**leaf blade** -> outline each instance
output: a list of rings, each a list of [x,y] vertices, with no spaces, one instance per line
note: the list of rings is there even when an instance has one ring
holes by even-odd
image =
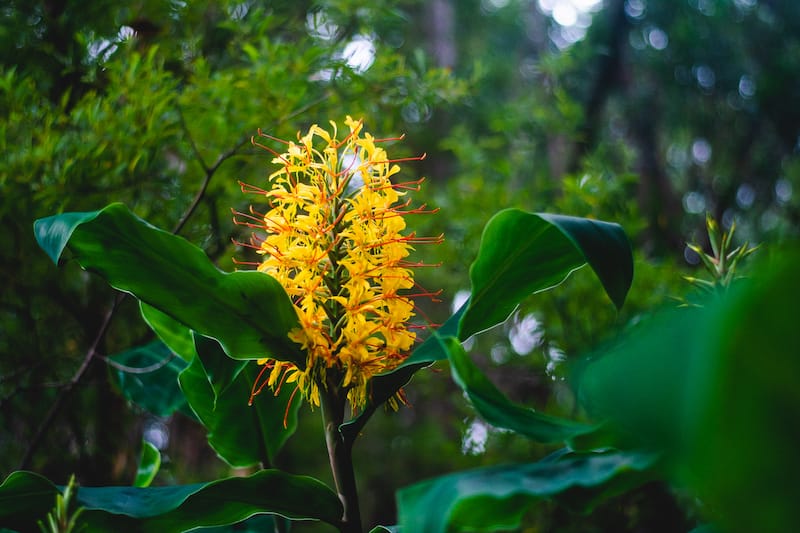
[[[458,338],[463,340],[504,321],[524,298],[531,294],[552,288],[568,277],[570,273],[586,264],[592,267],[612,301],[619,307],[623,302],[632,281],[632,253],[627,239],[621,227],[616,224],[566,216],[530,213],[516,209],[507,209],[496,214],[485,226],[478,254],[470,269],[472,289],[469,307],[461,319]]]
[[[591,454],[560,454],[556,460],[544,459],[536,463],[498,466],[465,471],[435,478],[401,489],[397,495],[399,526],[405,531],[424,531],[430,533],[443,533],[447,531],[492,531],[518,528],[522,517],[531,505],[540,499],[557,497],[572,498],[589,507],[598,499],[597,493],[605,494],[627,489],[649,478],[651,469],[657,461],[657,455],[646,452],[629,451]]]
[[[194,330],[220,341],[229,356],[239,359],[257,359],[267,356],[293,362],[301,368],[305,367],[305,357],[299,347],[288,339],[288,331],[299,324],[293,306],[281,285],[268,275],[254,271],[226,273],[214,266],[200,249],[182,238],[154,227],[134,215],[123,204],[115,203],[95,212],[85,213],[67,213],[37,220],[35,224],[36,239],[56,263],[65,247],[69,247],[83,268],[97,273],[117,289],[128,292]]]
[[[310,477],[290,474],[277,470],[263,470],[246,477],[235,477],[189,485],[139,488],[135,487],[81,487],[76,491],[75,504],[86,508],[80,519],[93,531],[141,532],[186,531],[197,527],[220,526],[241,522],[251,516],[264,513],[281,515],[294,520],[319,520],[338,527],[344,510],[335,492],[320,481]],[[0,486],[0,524],[25,531],[51,509],[59,488],[44,477],[31,472],[19,471],[11,474]]]
[[[261,463],[266,466],[271,464],[280,449],[296,430],[298,414],[301,402],[295,401],[288,405],[293,392],[288,385],[277,396],[268,390],[257,396],[252,405],[248,405],[252,389],[259,372],[252,362],[248,363],[224,389],[214,388],[203,365],[204,361],[213,360],[219,365],[226,364],[230,367],[239,367],[240,362],[226,358],[218,342],[210,338],[194,335],[198,355],[179,376],[180,386],[192,410],[207,429],[209,443],[222,459],[234,467],[248,467]],[[230,375],[232,371],[222,372]],[[283,426],[284,418],[287,424]]]
[[[161,461],[161,455],[158,449],[151,443],[147,441],[143,441],[139,464],[134,481],[133,486],[142,488],[149,487],[160,469]]]
[[[700,306],[667,310],[643,320],[617,344],[591,355],[581,373],[578,390],[580,402],[595,417],[606,417],[623,438],[664,451],[674,468],[668,473],[701,496],[708,506],[715,509],[715,519],[726,532],[791,531],[800,518],[796,503],[800,498],[797,483],[787,483],[787,473],[800,471],[796,450],[800,447],[800,434],[796,429],[800,414],[800,357],[800,331],[797,327],[796,309],[800,294],[800,246],[796,244],[774,248],[771,255],[752,267],[748,279],[741,280],[723,294],[708,295]],[[747,494],[747,505],[742,504],[742,494]]]
[[[139,303],[141,316],[147,324],[163,342],[168,347],[177,355],[187,362],[191,361],[194,356],[194,344],[190,329],[165,313],[141,301]]]

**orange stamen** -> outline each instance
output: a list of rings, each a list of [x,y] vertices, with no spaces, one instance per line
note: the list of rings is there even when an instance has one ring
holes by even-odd
[[[267,384],[268,380],[263,381],[260,386],[258,385],[264,373],[268,369],[273,368],[268,364],[263,365],[256,378],[251,389],[250,397],[248,401],[248,405],[252,406],[254,399],[263,389]]]
[[[288,417],[291,406],[298,390],[300,386],[296,386],[289,398],[286,409],[284,414],[283,425],[284,429],[288,429]]]

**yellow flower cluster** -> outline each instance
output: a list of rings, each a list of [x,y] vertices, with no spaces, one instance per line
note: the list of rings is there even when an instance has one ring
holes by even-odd
[[[369,379],[376,374],[393,369],[406,357],[416,338],[408,322],[414,314],[414,305],[406,291],[416,285],[407,258],[414,243],[441,241],[440,237],[429,239],[402,234],[406,227],[403,214],[424,212],[424,208],[401,211],[410,203],[400,201],[406,190],[418,188],[419,183],[393,184],[389,179],[399,171],[397,160],[390,160],[373,136],[362,132],[362,123],[348,116],[345,123],[350,133],[339,141],[337,124],[331,121],[332,133],[314,124],[297,142],[288,142],[284,153],[271,152],[280,168],[269,176],[271,188],[261,191],[268,199],[271,209],[260,218],[267,235],[256,242],[258,251],[264,258],[257,269],[272,276],[282,284],[295,306],[301,327],[290,332],[290,338],[302,346],[307,354],[306,368],[301,370],[289,362],[265,359],[258,362],[271,370],[265,384],[274,389],[284,383],[293,383],[312,404],[320,405],[320,387],[339,386],[346,390],[349,401],[355,410],[362,408],[367,400]]]

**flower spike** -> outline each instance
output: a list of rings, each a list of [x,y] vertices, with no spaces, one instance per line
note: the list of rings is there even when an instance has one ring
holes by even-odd
[[[421,237],[406,231],[405,216],[437,212],[423,205],[412,207],[410,199],[403,198],[410,191],[418,191],[424,179],[395,183],[390,178],[400,171],[397,163],[424,159],[425,155],[391,160],[380,143],[404,138],[377,139],[363,131],[363,120],[345,119],[346,135],[340,139],[338,125],[331,121],[331,132],[313,124],[305,134],[298,133],[297,141],[283,141],[259,130],[257,137],[282,144],[279,152],[253,137],[253,144],[269,152],[278,168],[269,177],[269,187],[263,188],[240,183],[243,192],[264,197],[269,207],[267,213],[233,211],[235,223],[259,230],[250,243],[263,258],[256,268],[281,282],[295,307],[300,326],[289,333],[290,339],[301,345],[307,355],[304,371],[287,362],[270,359],[258,360],[263,367],[253,387],[250,401],[268,385],[276,394],[284,384],[292,384],[311,405],[320,405],[320,388],[339,387],[345,392],[354,413],[362,410],[368,399],[370,378],[397,367],[407,356],[416,341],[417,326],[409,322],[419,311],[412,298],[436,299],[441,291],[427,291],[415,282],[412,267],[433,265],[408,260],[413,245],[442,243],[443,236]],[[406,403],[402,394],[389,404]]]

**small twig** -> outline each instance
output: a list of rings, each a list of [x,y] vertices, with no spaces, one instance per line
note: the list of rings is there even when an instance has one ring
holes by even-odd
[[[205,173],[208,174],[210,170],[198,148],[196,143],[189,129],[180,106],[178,104],[177,108],[178,114],[182,128],[189,142],[191,149]]]
[[[105,363],[114,368],[129,374],[143,374],[155,372],[168,364],[176,355],[172,351],[168,355],[159,361],[150,365],[143,367],[132,367],[117,362],[105,356],[99,356]]]
[[[232,148],[220,155],[211,167],[206,167],[201,158],[199,160],[205,171],[205,176],[202,184],[189,207],[173,229],[171,233],[177,234],[181,231],[204,197],[211,180],[219,167],[224,161],[236,154],[236,152],[248,142],[249,137],[240,141]]]
[[[240,140],[230,149],[220,155],[211,166],[207,165],[201,155],[198,148],[191,135],[180,108],[178,108],[181,123],[188,139],[191,147],[199,163],[205,172],[205,178],[190,206],[173,229],[172,233],[177,234],[180,232],[197,207],[204,197],[211,180],[214,175],[223,162],[237,154],[237,152],[249,142],[251,136],[247,136]],[[319,98],[275,121],[269,128],[273,128],[293,118],[302,114],[323,102],[332,96],[332,92],[327,92]]]
[[[189,207],[184,213],[172,231],[173,234],[178,234],[188,221],[205,195],[211,180],[219,167],[224,161],[232,156],[247,142],[246,138],[241,140],[232,148],[220,155],[212,166],[208,166],[199,150],[189,129],[179,105],[178,107],[178,113],[182,127],[191,147],[192,151],[205,174],[202,184]]]

